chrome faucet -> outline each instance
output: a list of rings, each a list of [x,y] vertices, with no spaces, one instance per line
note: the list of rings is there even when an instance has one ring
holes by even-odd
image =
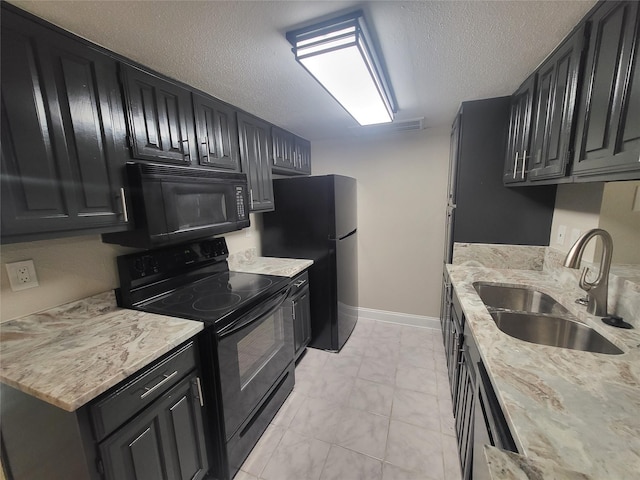
[[[588,299],[587,312],[591,314],[603,317],[607,317],[608,279],[610,270],[613,247],[613,243],[612,238],[608,232],[602,229],[591,229],[583,234],[570,249],[565,259],[564,266],[569,268],[578,269],[583,255],[586,244],[594,237],[600,236],[602,240],[603,246],[598,276],[595,281],[590,282],[585,279],[590,268],[585,267],[582,272],[579,283],[580,288],[586,291]]]

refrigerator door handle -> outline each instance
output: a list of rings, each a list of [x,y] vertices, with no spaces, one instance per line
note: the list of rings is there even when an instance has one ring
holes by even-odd
[[[329,240],[336,241],[336,240],[339,241],[347,238],[353,235],[357,232],[357,228],[347,234],[341,237],[337,238],[331,238],[330,236]]]

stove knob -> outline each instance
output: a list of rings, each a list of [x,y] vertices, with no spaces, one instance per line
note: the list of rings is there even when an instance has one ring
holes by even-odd
[[[142,258],[139,257],[135,259],[134,264],[133,266],[135,271],[142,274],[144,273],[144,263]]]
[[[212,254],[211,250],[211,246],[209,242],[202,242],[200,246],[201,248],[201,253],[205,258],[209,258]]]
[[[153,258],[154,257],[149,257],[148,260],[148,265],[150,269],[151,269],[153,273],[158,273],[159,271],[159,265],[157,259]]]

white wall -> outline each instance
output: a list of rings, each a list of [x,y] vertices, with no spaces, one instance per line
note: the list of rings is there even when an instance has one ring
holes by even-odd
[[[640,264],[640,181],[605,183],[599,221],[599,227],[608,231],[612,236],[614,243],[612,262],[622,264]]]
[[[355,177],[358,183],[358,203],[359,307],[434,317],[439,315],[441,289],[447,178],[449,155],[449,128],[346,140],[312,142],[313,175],[334,173]]]
[[[563,184],[558,186],[549,245],[554,248],[563,252],[568,252],[573,243],[572,238],[576,233],[581,234],[588,230],[599,226],[599,218],[604,186],[604,183],[586,183],[582,184]],[[592,240],[585,251],[583,258],[588,261],[594,261],[595,244]],[[565,226],[565,236],[561,244],[558,240],[558,232],[561,226]]]
[[[119,284],[115,257],[136,250],[102,243],[99,236],[83,236],[60,239],[4,245],[0,246],[0,259],[2,263],[0,274],[0,321],[5,321],[51,308],[62,304],[116,288]],[[10,289],[5,263],[29,259],[34,259],[36,272],[40,286],[31,289],[15,292]],[[253,247],[260,248],[260,219],[252,213],[251,218],[252,227],[225,236],[230,252],[234,253]]]

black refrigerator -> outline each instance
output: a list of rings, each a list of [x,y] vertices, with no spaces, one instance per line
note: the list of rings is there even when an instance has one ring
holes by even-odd
[[[277,179],[273,180],[275,211],[263,213],[262,254],[268,256],[311,259],[315,263],[309,268],[312,338],[309,346],[330,351],[340,351],[356,324],[358,301],[357,220],[356,179],[338,175],[326,175]]]

